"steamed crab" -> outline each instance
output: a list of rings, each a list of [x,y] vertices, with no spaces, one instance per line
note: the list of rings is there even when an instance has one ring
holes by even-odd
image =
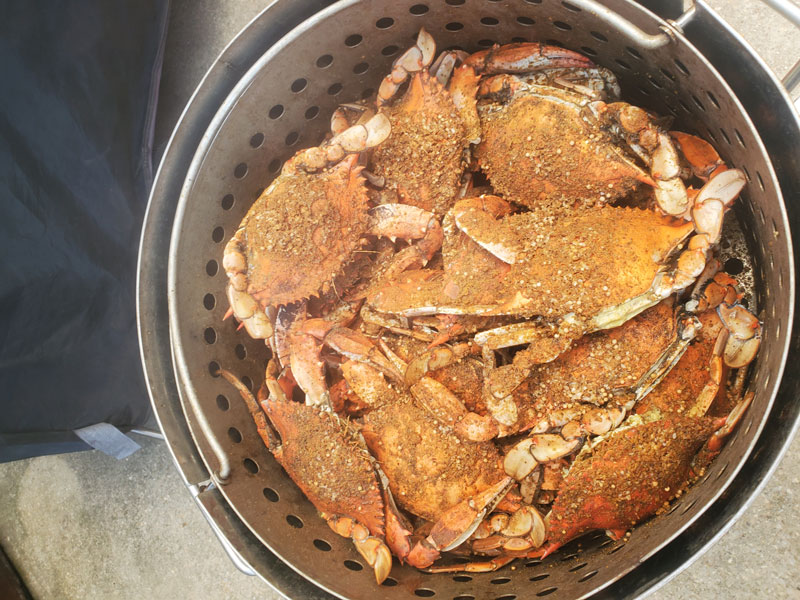
[[[233,313],[253,338],[269,339],[274,333],[272,310],[321,293],[330,288],[335,278],[367,242],[365,235],[400,237],[420,241],[395,255],[396,270],[425,264],[437,250],[442,241],[440,224],[430,213],[411,206],[390,204],[370,208],[361,167],[357,165],[358,153],[385,140],[391,130],[387,119],[379,112],[363,124],[358,124],[338,134],[319,147],[301,150],[285,164],[280,174],[258,198],[225,248],[223,264],[229,279],[227,294]]]
[[[489,408],[497,422],[511,426],[517,419],[516,409],[507,396],[527,377],[533,365],[553,360],[585,333],[617,326],[691,284],[705,267],[708,248],[719,239],[722,211],[742,189],[737,176],[729,176],[727,171],[709,181],[698,194],[695,203],[719,202],[718,219],[695,219],[695,223],[671,220],[653,211],[607,206],[574,212],[556,220],[542,220],[533,213],[511,214],[511,204],[495,196],[462,200],[453,208],[451,221],[444,221],[448,239],[444,251],[444,270],[407,271],[396,283],[375,292],[367,301],[371,310],[406,317],[442,314],[493,316],[513,315],[525,321],[478,333],[473,340],[489,351],[528,343],[528,349],[516,353],[513,364],[495,369],[489,374]]]

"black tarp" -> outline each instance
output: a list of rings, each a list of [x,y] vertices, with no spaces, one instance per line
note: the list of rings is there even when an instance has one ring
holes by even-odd
[[[0,0],[0,273],[0,459],[9,451],[1,446],[23,434],[30,450],[37,440],[64,440],[61,433],[103,421],[122,427],[141,425],[148,419],[150,408],[140,362],[135,320],[136,262],[140,230],[152,177],[152,134],[168,8],[166,0],[42,0],[19,2]],[[54,450],[41,445],[40,453]]]

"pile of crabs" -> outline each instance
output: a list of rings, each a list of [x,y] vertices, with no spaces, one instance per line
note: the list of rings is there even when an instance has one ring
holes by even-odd
[[[332,117],[332,132],[320,146],[298,152],[252,206],[224,251],[230,311],[250,336],[267,341],[272,356],[257,398],[228,371],[222,373],[241,391],[265,444],[335,532],[350,537],[381,583],[388,575],[393,558],[430,571],[494,570],[520,557],[544,557],[583,533],[602,528],[617,539],[638,522],[661,511],[703,473],[753,398],[744,392],[746,369],[758,350],[762,325],[741,303],[742,293],[715,257],[724,215],[746,183],[742,172],[726,167],[708,142],[670,129],[666,120],[620,100],[615,75],[574,51],[534,43],[510,44],[471,54],[449,50],[435,58],[435,42],[423,29],[414,46],[397,59],[373,100],[341,106]],[[445,553],[474,557],[470,563],[433,564]]]

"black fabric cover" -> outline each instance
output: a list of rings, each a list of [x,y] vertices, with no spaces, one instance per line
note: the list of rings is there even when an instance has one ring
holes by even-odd
[[[66,431],[103,421],[125,428],[144,423],[150,410],[140,362],[135,319],[135,281],[139,235],[152,178],[151,140],[167,14],[167,0],[0,0],[0,257],[0,433]]]

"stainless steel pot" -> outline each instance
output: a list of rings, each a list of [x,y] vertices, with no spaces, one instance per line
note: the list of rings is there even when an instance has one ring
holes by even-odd
[[[264,350],[220,326],[223,281],[211,261],[220,261],[220,240],[231,232],[254,197],[294,148],[318,142],[334,104],[352,99],[377,82],[392,59],[388,46],[404,47],[422,22],[444,46],[454,42],[473,50],[482,40],[549,39],[586,51],[621,75],[627,98],[664,114],[674,111],[679,126],[713,139],[728,162],[746,169],[751,179],[739,218],[756,259],[755,280],[768,334],[751,383],[757,391],[756,405],[711,472],[710,479],[684,498],[673,513],[635,532],[627,546],[585,545],[581,555],[553,565],[539,564],[466,582],[395,568],[396,587],[383,590],[386,596],[471,594],[487,597],[552,593],[557,597],[582,597],[610,585],[640,592],[668,573],[656,568],[642,581],[649,559],[626,578],[625,573],[656,551],[660,555],[682,539],[681,531],[709,518],[703,509],[726,501],[734,512],[746,503],[787,442],[798,415],[788,402],[769,413],[786,354],[792,318],[794,273],[788,223],[770,161],[750,118],[759,119],[778,93],[774,80],[756,62],[746,81],[767,81],[759,90],[736,89],[738,99],[690,42],[710,56],[739,51],[738,65],[748,65],[755,59],[734,37],[726,49],[717,48],[708,32],[731,35],[702,3],[671,26],[627,1],[605,2],[608,9],[589,2],[542,2],[400,3],[359,8],[356,2],[340,3],[316,14],[315,6],[271,5],[228,49],[199,90],[172,139],[154,189],[143,238],[140,266],[140,328],[146,369],[157,414],[185,479],[215,526],[252,567],[289,596],[326,596],[280,564],[259,539],[320,585],[339,595],[371,595],[370,574],[346,570],[360,559],[344,540],[334,538],[279,470],[263,447],[249,442],[249,416],[228,398],[230,392],[207,370],[211,361],[223,362],[259,384]],[[742,463],[754,445],[773,449],[772,462],[757,469],[737,493],[735,473],[758,462]],[[183,187],[172,237],[169,288],[172,315],[166,315],[163,260],[176,192]],[[784,189],[796,191],[798,170],[790,155],[771,155]],[[312,18],[260,56],[283,27],[312,14]],[[767,126],[761,125],[767,148],[787,143]],[[701,539],[723,526],[712,519],[692,539]],[[778,414],[769,440],[757,437],[761,427]],[[317,67],[317,60],[328,53],[335,60],[327,69]],[[735,72],[723,74],[732,86],[743,77]],[[169,372],[170,358],[174,358],[178,379]],[[367,63],[367,72],[352,72],[360,63]],[[168,322],[173,344],[163,339]],[[789,105],[788,124],[798,125]],[[447,25],[463,24],[456,36]],[[341,92],[330,94],[333,84],[341,84]],[[785,435],[776,444],[775,427]],[[726,497],[717,498],[733,480]],[[659,9],[676,8],[660,1]]]

